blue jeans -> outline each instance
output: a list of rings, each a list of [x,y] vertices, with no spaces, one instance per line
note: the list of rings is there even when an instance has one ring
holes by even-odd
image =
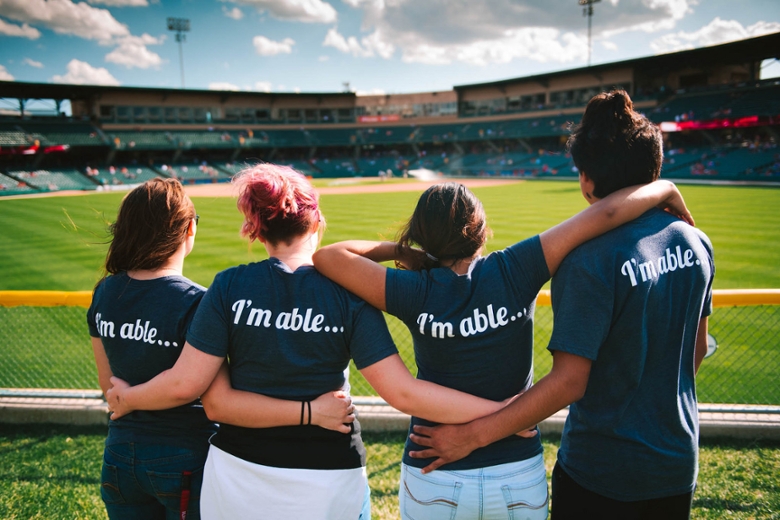
[[[135,519],[168,520],[181,519],[182,491],[186,484],[183,478],[185,471],[191,472],[189,479],[190,496],[187,505],[186,520],[196,520],[200,518],[199,503],[204,463],[207,455],[208,445],[199,450],[167,445],[157,445],[142,443],[125,443],[105,447],[101,479],[101,495],[110,520],[131,520]]]
[[[370,492],[370,488],[367,483],[366,487],[366,491],[364,499],[363,507],[358,520],[371,520],[371,509]]]
[[[437,470],[424,476],[419,469],[402,464],[399,502],[401,517],[405,520],[437,520],[441,519],[456,520],[473,519],[546,520],[548,513],[548,494],[545,468],[542,454],[526,460],[471,470],[449,471]]]

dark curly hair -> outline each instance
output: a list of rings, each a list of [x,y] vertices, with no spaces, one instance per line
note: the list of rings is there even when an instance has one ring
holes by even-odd
[[[628,186],[652,182],[659,178],[663,159],[662,137],[659,128],[633,109],[633,104],[628,94],[622,90],[615,90],[594,96],[588,104],[580,124],[575,126],[568,140],[567,146],[578,169],[594,182],[594,196],[602,198],[617,190]]]

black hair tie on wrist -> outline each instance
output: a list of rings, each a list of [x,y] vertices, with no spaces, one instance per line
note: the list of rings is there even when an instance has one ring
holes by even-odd
[[[300,421],[300,425],[303,425],[304,423],[304,413],[305,401],[301,401],[301,410]]]
[[[311,425],[311,419],[312,421],[311,412],[311,403],[310,401],[306,401],[306,403],[308,410],[308,420],[307,425]]]

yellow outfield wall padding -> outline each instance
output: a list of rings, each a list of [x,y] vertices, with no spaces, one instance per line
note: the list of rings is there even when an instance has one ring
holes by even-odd
[[[89,307],[92,295],[92,291],[0,291],[0,306],[8,307],[17,306],[74,306]]]
[[[713,307],[739,306],[772,305],[780,305],[780,289],[736,289],[734,290],[713,290]]]
[[[0,306],[4,307],[23,306],[73,306],[90,307],[92,291],[0,291]],[[713,307],[769,305],[780,305],[780,289],[738,289],[734,290],[713,290]],[[551,306],[550,290],[541,290],[537,300],[537,306]]]

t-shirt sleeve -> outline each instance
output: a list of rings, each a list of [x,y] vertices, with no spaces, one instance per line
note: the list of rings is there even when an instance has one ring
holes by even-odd
[[[711,243],[705,235],[703,242],[707,251],[711,270],[704,302],[702,308],[701,319],[710,316],[712,312],[712,290],[715,273],[715,265],[713,257],[713,249]]]
[[[570,254],[561,265],[552,280],[551,294],[554,319],[553,330],[548,350],[565,352],[593,360],[598,357],[599,350],[609,334],[613,311],[614,300],[613,291],[589,269],[576,260],[576,256]]]
[[[99,338],[100,336],[95,318],[97,302],[98,301],[100,292],[102,292],[102,281],[95,289],[93,292],[92,298],[90,306],[87,311],[86,316],[89,333],[90,337]]]
[[[513,291],[524,299],[527,294],[535,295],[550,278],[549,272],[539,236],[536,235],[513,245],[502,251],[497,252],[504,260],[504,264],[508,272],[507,279],[512,286]]]
[[[187,334],[187,342],[197,349],[205,353],[226,358],[228,351],[230,330],[229,323],[230,315],[224,298],[227,287],[224,281],[224,277],[221,272],[215,278],[211,286],[206,292],[196,310]]]
[[[413,321],[419,313],[425,297],[428,273],[415,271],[409,271],[398,269],[388,269],[386,277],[386,303],[388,313],[397,317],[403,321]]]
[[[398,352],[387,327],[384,316],[381,311],[364,302],[360,302],[353,318],[353,329],[349,344],[350,354],[358,370],[361,370]]]

